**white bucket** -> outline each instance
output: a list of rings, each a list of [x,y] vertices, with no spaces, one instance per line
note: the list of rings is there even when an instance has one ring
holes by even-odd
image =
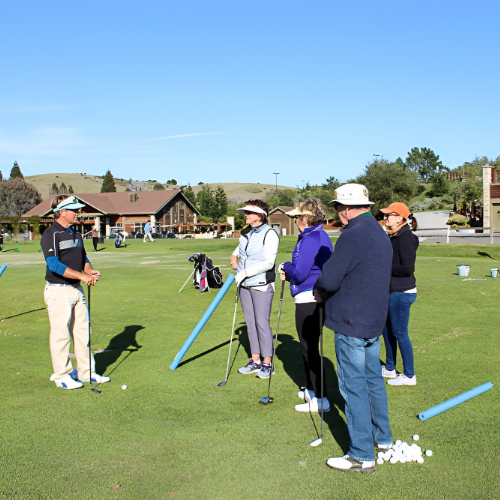
[[[471,266],[461,265],[457,265],[458,276],[467,276],[469,275],[470,267]]]
[[[499,269],[492,269],[490,270],[491,274],[492,279],[493,278],[497,278],[498,270]]]

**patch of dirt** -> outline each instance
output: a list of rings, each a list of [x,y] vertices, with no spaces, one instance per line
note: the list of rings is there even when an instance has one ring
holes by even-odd
[[[450,340],[464,336],[470,335],[473,333],[468,329],[463,329],[457,328],[451,333],[444,334],[443,336],[438,337],[434,338],[431,342],[432,344],[436,344],[440,343],[444,341]]]

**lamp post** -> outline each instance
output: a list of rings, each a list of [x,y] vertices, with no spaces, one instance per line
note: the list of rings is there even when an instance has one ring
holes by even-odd
[[[275,192],[277,193],[277,176],[281,173],[273,173],[273,175],[276,175],[276,188]]]

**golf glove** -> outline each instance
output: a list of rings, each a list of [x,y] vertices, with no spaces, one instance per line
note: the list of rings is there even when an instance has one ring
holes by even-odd
[[[282,264],[279,264],[278,271],[280,273],[286,272],[284,270],[284,263],[280,263]]]
[[[238,288],[242,282],[248,277],[246,273],[246,270],[243,270],[236,274],[235,281]]]

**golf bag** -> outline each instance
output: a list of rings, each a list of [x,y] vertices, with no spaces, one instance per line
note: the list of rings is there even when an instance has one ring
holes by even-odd
[[[118,248],[122,247],[122,245],[123,244],[123,246],[126,247],[126,244],[124,244],[124,239],[122,233],[117,233],[115,240],[115,247]]]
[[[212,260],[204,254],[194,254],[187,258],[191,262],[193,262],[195,267],[194,272],[193,285],[201,291],[199,292],[209,291],[210,288],[221,288],[223,285],[223,277],[219,268],[213,266]]]

